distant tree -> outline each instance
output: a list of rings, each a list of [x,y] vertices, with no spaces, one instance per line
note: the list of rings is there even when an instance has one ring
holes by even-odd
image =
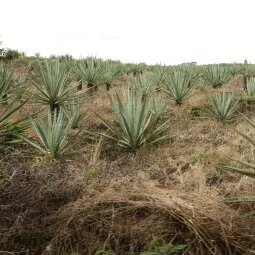
[[[38,52],[36,52],[35,55],[35,57],[40,58],[41,56],[42,55]]]
[[[5,59],[8,60],[12,60],[20,58],[23,54],[24,55],[25,54],[18,51],[19,50],[7,49],[5,55]]]
[[[188,65],[186,66],[193,65],[197,65],[197,62],[187,62],[180,64],[183,65]]]

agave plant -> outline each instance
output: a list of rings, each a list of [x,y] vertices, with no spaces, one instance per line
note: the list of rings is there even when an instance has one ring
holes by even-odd
[[[71,124],[72,129],[77,129],[79,126],[79,124],[83,119],[85,117],[85,113],[81,111],[81,102],[80,104],[79,100],[75,100],[64,109],[63,109],[66,115],[69,120],[72,120],[72,126]]]
[[[153,73],[153,82],[157,87],[156,91],[158,91],[159,92],[161,88],[164,78],[167,74],[168,73],[167,68],[166,66],[162,66],[160,65],[156,67]]]
[[[16,84],[20,84],[18,80],[13,78],[13,69],[7,70],[0,62],[0,103],[1,107],[0,116],[0,147],[18,142],[19,140],[15,134],[18,133],[23,133],[30,127],[30,123],[28,122],[26,118],[14,118],[17,120],[13,120],[14,115],[15,115],[27,101],[25,99],[22,103],[20,99],[25,89],[24,85],[22,88]],[[6,97],[8,92],[8,98]],[[9,101],[7,105],[7,100]]]
[[[203,69],[203,77],[207,84],[212,87],[215,88],[221,87],[222,85],[226,83],[230,80],[230,76],[225,67],[224,67],[220,65],[206,65]]]
[[[163,113],[160,115],[163,115],[166,111],[165,112],[166,108],[166,102],[165,98],[159,95],[153,95],[152,100],[151,98],[151,102],[150,109],[153,115],[157,115],[161,113]]]
[[[7,69],[4,65],[4,64],[0,62],[0,101],[1,99],[2,103],[7,102],[7,97],[9,92],[14,89],[16,80],[14,77],[14,69]]]
[[[75,69],[76,75],[78,75],[78,77],[82,79],[82,81],[86,82],[87,84],[88,89],[92,90],[97,90],[98,85],[101,81],[102,79],[103,69],[103,65],[101,60],[92,57],[84,60],[81,60],[77,62],[77,66]]]
[[[221,92],[209,98],[209,102],[206,108],[210,114],[212,114],[216,119],[221,120],[227,120],[233,117],[234,115],[237,111],[240,106],[240,104],[238,100],[236,100],[234,94],[230,92]]]
[[[236,75],[240,74],[244,74],[245,70],[245,66],[243,64],[233,63],[234,64],[230,64],[227,68],[227,72],[233,77]]]
[[[3,123],[0,124],[0,148],[5,147],[9,145],[17,144],[17,143],[21,142],[17,134],[20,134],[25,135],[25,132],[31,127],[31,123],[26,117],[24,118],[16,121],[12,121]]]
[[[254,99],[255,97],[255,78],[253,77],[249,78],[248,78],[246,86],[244,92],[246,97],[250,99]]]
[[[132,64],[130,63],[126,63],[128,64],[124,64],[123,67],[122,66],[124,72],[128,75],[133,71],[131,71],[132,67]]]
[[[82,74],[78,65],[78,62],[80,61],[72,61],[71,68],[71,72],[75,81],[78,83],[77,90],[82,90],[83,86],[84,75]]]
[[[163,80],[164,90],[172,101],[173,99],[177,105],[180,105],[183,101],[185,99],[191,96],[190,93],[191,88],[190,84],[192,79],[189,73],[176,69],[178,70],[173,70],[171,74],[166,75],[164,81]]]
[[[112,61],[105,61],[103,65],[102,80],[106,85],[106,89],[109,91],[114,81],[118,76],[121,72],[122,70],[121,65],[116,63]]]
[[[145,100],[141,100],[141,95],[136,93],[129,89],[123,101],[117,93],[115,97],[113,96],[109,96],[114,115],[118,124],[117,128],[113,123],[101,116],[97,114],[101,119],[103,124],[108,128],[111,133],[111,135],[102,134],[105,136],[117,142],[119,146],[128,149],[134,150],[145,144],[150,143],[155,143],[162,140],[167,139],[169,136],[165,134],[169,127],[170,119],[162,124],[158,124],[159,119],[164,112],[165,108],[160,111],[156,114],[151,113],[151,101],[150,97],[146,97]]]
[[[220,166],[225,170],[231,172],[236,173],[253,178],[255,178],[255,163],[254,159],[247,161],[237,158],[229,156],[228,158],[233,161],[239,164],[239,166],[227,165]],[[227,200],[227,202],[234,203],[236,203],[255,202],[255,197],[248,197],[244,198],[231,198]],[[255,140],[250,137],[242,132],[236,130],[236,132],[252,145],[254,148],[255,144]],[[255,128],[255,124],[247,118],[248,117],[243,116],[246,120],[252,127],[254,130]],[[255,215],[255,211],[251,212],[246,213],[247,216]]]
[[[24,134],[25,132],[31,125],[27,118],[21,118],[14,121],[13,117],[23,106],[27,101],[19,102],[18,101],[18,97],[16,97],[7,105],[3,106],[1,111],[0,114],[0,147],[4,147],[4,146],[16,143],[20,141],[18,138],[17,134]],[[4,101],[1,101],[0,99],[0,103]]]
[[[71,70],[66,68],[66,65],[62,64],[57,60],[52,61],[46,61],[42,64],[38,62],[39,70],[40,80],[34,79],[32,80],[34,85],[36,89],[33,94],[33,97],[36,102],[49,106],[52,115],[59,112],[61,108],[65,107],[66,105],[74,100],[83,96],[85,91],[76,91],[77,85],[76,83],[74,84],[71,83],[72,79]]]
[[[179,65],[177,69],[181,70],[179,71],[187,72],[190,76],[190,81],[191,79],[190,86],[192,81],[192,83],[193,83],[197,82],[195,81],[202,76],[201,73],[200,68],[195,65],[194,66],[192,65],[181,65],[180,67]]]
[[[237,158],[231,157],[229,156],[228,158],[238,163],[245,168],[237,167],[229,165],[224,165],[223,168],[229,171],[234,172],[245,175],[250,177],[255,178],[255,161],[253,160],[252,160],[249,162]],[[250,137],[242,132],[235,130],[236,132],[246,140],[253,146],[255,146],[255,140]],[[255,129],[255,125],[253,122],[243,115],[243,116],[248,123]],[[253,170],[248,170],[251,169]]]
[[[18,137],[40,152],[45,156],[48,156],[54,158],[67,154],[70,154],[72,149],[77,143],[73,142],[75,136],[73,137],[71,142],[68,138],[68,135],[73,124],[73,119],[67,119],[62,109],[58,114],[54,114],[52,119],[51,111],[48,115],[47,120],[44,118],[39,118],[35,120],[33,118],[31,121],[34,129],[39,140],[39,141],[34,140],[25,136],[21,134],[17,134]],[[79,133],[77,131],[76,135]]]
[[[245,76],[248,78],[255,77],[255,65],[253,64],[247,64],[245,67]]]
[[[148,74],[140,74],[132,78],[128,81],[128,84],[129,88],[133,90],[137,93],[141,95],[142,100],[146,99],[144,98],[146,97],[153,92],[153,86],[154,81],[152,75]]]
[[[142,63],[138,63],[140,64],[130,64],[129,69],[129,71],[133,73],[134,77],[135,76],[139,74],[143,74],[143,73],[146,69],[146,64]]]

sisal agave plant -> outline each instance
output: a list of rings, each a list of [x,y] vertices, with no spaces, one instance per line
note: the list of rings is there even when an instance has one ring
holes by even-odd
[[[228,156],[230,157],[228,158],[240,164],[244,168],[227,165],[224,165],[223,168],[229,171],[238,173],[244,175],[254,178],[255,178],[255,163],[254,159],[249,162],[236,158]],[[235,131],[253,146],[255,146],[255,140],[250,137],[242,132],[235,130]],[[248,123],[255,129],[255,123],[254,123],[246,117],[243,114],[243,116]]]
[[[76,91],[77,87],[77,83],[73,84],[70,82],[72,81],[71,70],[67,69],[66,65],[62,64],[57,60],[52,61],[46,61],[42,64],[38,62],[40,79],[33,79],[33,83],[36,89],[32,95],[34,100],[39,103],[49,106],[52,115],[59,112],[61,108],[65,107],[66,105],[74,100],[83,96],[85,91]]]
[[[163,65],[163,66],[160,65],[158,66],[154,69],[153,76],[153,83],[156,85],[157,89],[155,89],[159,92],[161,89],[162,83],[164,79],[164,78],[168,72],[167,71],[167,67]]]
[[[119,75],[121,73],[122,69],[121,65],[112,61],[107,61],[103,63],[102,79],[102,83],[103,81],[106,85],[106,89],[109,91],[114,81]]]
[[[72,75],[75,81],[78,83],[77,90],[82,90],[83,88],[83,79],[84,77],[80,70],[79,65],[78,67],[78,62],[80,61],[72,61],[71,70]]]
[[[255,65],[253,64],[247,64],[245,67],[245,74],[247,78],[255,77]]]
[[[216,119],[224,121],[229,119],[233,117],[237,111],[239,109],[240,105],[239,101],[235,99],[234,94],[230,92],[222,92],[209,98],[209,102],[206,108],[210,114],[212,114]]]
[[[81,102],[78,101],[80,100],[75,100],[72,102],[62,110],[64,111],[66,115],[69,120],[72,120],[72,126],[71,124],[72,129],[77,129],[79,126],[80,122],[84,119],[85,115],[85,113],[81,111]]]
[[[151,101],[150,109],[153,114],[154,115],[158,115],[158,114],[163,112],[164,113],[160,115],[164,116],[162,115],[167,111],[165,111],[167,107],[166,106],[166,102],[165,98],[159,95],[153,95]]]
[[[31,125],[27,118],[24,118],[13,120],[14,115],[20,110],[27,101],[20,102],[18,101],[18,97],[14,97],[11,102],[7,105],[3,106],[0,112],[0,147],[4,147],[8,145],[20,142],[20,140],[17,135],[18,134],[24,134],[27,129],[30,128]],[[0,100],[0,105],[3,101]]]
[[[164,88],[164,90],[172,101],[173,99],[177,105],[178,105],[182,104],[183,100],[191,96],[190,93],[191,88],[190,83],[192,78],[191,77],[189,73],[181,70],[176,69],[178,70],[173,70],[172,72],[165,76],[165,78],[163,82]]]
[[[3,103],[7,103],[7,101],[8,93],[9,93],[15,88],[16,80],[14,77],[14,69],[12,69],[5,67],[3,63],[0,62],[0,99],[2,102]]]
[[[32,124],[37,136],[38,141],[34,140],[23,135],[19,133],[17,136],[44,155],[44,156],[48,156],[51,158],[56,158],[71,153],[72,149],[77,143],[73,142],[75,135],[72,140],[72,141],[68,139],[68,136],[73,123],[73,119],[67,119],[62,109],[58,114],[54,114],[52,119],[51,111],[48,115],[47,119],[43,118],[39,118],[35,120],[32,119]]]
[[[4,66],[0,62],[0,103],[1,107],[0,114],[0,147],[4,147],[4,146],[16,143],[20,141],[15,134],[18,133],[24,133],[30,126],[29,120],[28,122],[26,118],[17,118],[16,114],[23,106],[27,101],[26,99],[22,102],[19,100],[24,92],[25,88],[23,85],[21,88],[20,84],[19,79],[13,79],[13,69],[9,70]],[[6,103],[8,99],[8,104]],[[14,121],[14,116],[16,117]]]
[[[130,89],[141,95],[142,100],[146,99],[144,98],[146,97],[154,91],[153,89],[154,81],[152,75],[148,74],[139,74],[132,78],[128,81],[128,85]]]
[[[197,79],[201,77],[201,73],[199,68],[197,66],[189,65],[182,65],[177,68],[177,69],[182,70],[180,71],[187,72],[190,76],[190,80],[194,83],[195,83]]]
[[[249,78],[248,78],[246,86],[244,91],[245,95],[248,99],[255,99],[255,78],[253,77]]]
[[[233,77],[236,75],[240,74],[244,74],[245,70],[245,66],[243,64],[233,63],[234,64],[230,64],[227,68],[227,72]]]
[[[170,124],[170,119],[162,124],[158,123],[159,119],[163,114],[165,109],[163,109],[156,114],[151,113],[151,98],[146,96],[145,100],[141,100],[141,95],[136,93],[129,89],[123,101],[120,97],[116,92],[116,96],[109,96],[114,115],[118,125],[117,127],[107,120],[102,116],[98,115],[102,121],[103,124],[108,128],[111,133],[111,135],[102,134],[116,142],[120,146],[127,149],[134,150],[145,144],[151,143],[155,143],[159,141],[167,139],[170,136],[166,134]]]
[[[146,69],[146,64],[142,63],[137,64],[133,63],[134,64],[130,64],[129,69],[129,71],[133,73],[134,77],[135,76],[139,74],[143,74],[143,73]]]
[[[221,166],[223,169],[230,172],[239,174],[253,178],[255,178],[255,162],[254,158],[248,161],[247,161],[237,158],[229,156],[228,158],[239,165],[235,166],[231,165],[225,165]],[[243,198],[235,197],[227,200],[227,202],[232,203],[254,203],[255,201],[255,197],[247,197]],[[250,137],[242,132],[236,130],[237,133],[250,143],[253,148],[255,145],[255,140]],[[247,117],[243,116],[247,122],[251,125],[254,130],[255,128],[255,123],[248,119]],[[255,211],[251,211],[245,214],[248,216],[255,215]]]
[[[103,68],[103,63],[100,59],[96,59],[96,58],[91,57],[86,59],[78,61],[75,69],[76,75],[78,75],[79,79],[81,76],[82,81],[86,82],[87,84],[87,88],[91,90],[89,91],[96,90],[97,90],[98,85],[101,81],[102,80]]]
[[[222,86],[222,85],[226,83],[230,80],[230,76],[225,67],[224,67],[220,65],[206,65],[203,69],[203,77],[206,83],[213,88],[217,88]]]

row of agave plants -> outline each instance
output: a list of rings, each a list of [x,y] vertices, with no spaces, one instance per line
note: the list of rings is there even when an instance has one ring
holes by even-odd
[[[62,58],[53,59],[50,61],[57,61],[66,66],[67,69],[72,70],[71,75],[73,79],[80,83],[78,89],[82,89],[82,82],[86,82],[88,88],[92,88],[97,91],[97,88],[100,83],[104,83],[106,85],[106,89],[109,90],[111,86],[118,76],[123,75],[125,72],[127,75],[131,73],[135,76],[143,73],[146,69],[146,65],[142,63],[138,64],[123,64],[119,61],[114,61],[110,60],[104,61],[100,59],[92,57],[85,58],[87,59],[76,60],[64,57]],[[45,61],[42,59],[38,59],[27,62],[27,66],[29,71],[38,71],[38,63],[45,64]]]
[[[105,78],[109,78],[108,90],[112,86],[113,82],[123,71],[118,63],[114,62],[105,63],[94,59],[74,61],[70,60],[60,61],[56,59],[52,61],[38,61],[26,79],[15,78],[14,71],[0,63],[0,146],[3,147],[21,142],[25,142],[46,158],[57,158],[67,154],[76,152],[81,132],[87,131],[81,128],[80,121],[83,116],[80,106],[88,94],[103,82],[107,85]],[[95,113],[108,130],[106,133],[100,134],[113,141],[119,146],[128,150],[136,150],[141,146],[149,143],[153,144],[169,138],[170,132],[171,119],[166,115],[167,109],[167,100],[173,100],[178,107],[184,100],[192,95],[192,89],[197,87],[199,79],[203,80],[205,84],[216,89],[226,83],[233,75],[240,74],[246,76],[246,83],[244,89],[244,97],[255,101],[255,94],[254,65],[246,66],[238,64],[228,66],[218,65],[194,66],[154,66],[141,71],[128,80],[123,94],[109,92],[108,94],[115,120],[114,122],[107,119],[96,112]],[[230,119],[238,110],[240,103],[233,93],[222,92],[208,98],[207,110],[220,120]],[[220,166],[229,171],[240,173],[254,178],[255,162],[251,161],[247,162],[236,158],[230,158],[242,166]],[[30,115],[19,118],[19,111],[30,102],[32,106],[40,104],[40,112],[30,112]],[[241,132],[237,131],[241,136],[255,146],[255,140]],[[35,130],[36,138],[27,136],[26,133],[31,127]],[[81,89],[82,82],[87,82],[88,89]],[[255,130],[255,124],[246,118],[251,125]]]
[[[84,90],[79,90],[80,82],[84,80],[81,78],[77,81],[77,76],[87,78],[85,71],[90,70],[90,66],[85,67],[87,62],[83,63],[78,62],[75,68],[67,63],[61,63],[58,61],[45,61],[42,63],[38,62],[38,73],[29,75],[29,85],[33,86],[27,86],[28,81],[20,81],[20,79],[15,79],[13,70],[8,69],[2,65],[0,67],[0,82],[1,94],[0,92],[1,113],[0,120],[1,146],[12,144],[21,140],[26,142],[45,156],[56,157],[69,153],[75,144],[74,142],[81,130],[72,133],[72,137],[70,139],[70,130],[78,127],[78,123],[82,116],[81,112],[80,105],[90,90],[96,83]],[[146,142],[155,142],[162,139],[161,134],[168,128],[168,122],[166,122],[155,130],[155,125],[166,108],[156,98],[150,97],[142,98],[142,95],[133,89],[128,89],[124,100],[120,100],[119,95],[109,96],[115,116],[122,129],[122,133],[110,122],[101,117],[103,123],[111,130],[112,135],[105,135],[116,141],[121,146],[125,148],[133,149],[137,148]],[[39,104],[44,106],[40,112],[41,113],[30,114],[29,118],[24,118],[13,121],[15,113],[19,111],[23,105],[30,101],[33,106]],[[32,125],[38,138],[32,139],[26,136],[25,131]],[[46,109],[49,115],[44,115]]]
[[[108,91],[119,74],[123,74],[122,64],[114,61],[104,61],[93,58],[88,58],[84,60],[60,59],[38,61],[25,80],[19,78],[15,79],[13,70],[0,64],[0,101],[1,105],[0,126],[1,146],[23,140],[43,154],[53,157],[58,157],[72,151],[75,139],[80,135],[80,129],[73,133],[70,140],[70,130],[79,127],[79,122],[84,116],[80,107],[86,95],[92,92],[102,83],[106,84]],[[145,143],[153,143],[168,138],[170,120],[163,117],[167,110],[167,101],[172,100],[179,106],[184,100],[192,95],[192,89],[197,86],[199,79],[203,79],[204,83],[214,88],[221,86],[229,80],[234,74],[239,73],[247,75],[247,82],[244,92],[245,97],[254,98],[255,92],[255,81],[252,77],[252,68],[237,64],[227,66],[217,65],[195,66],[156,66],[141,71],[128,80],[124,88],[124,95],[108,93],[116,123],[108,120],[96,113],[109,132],[102,135],[115,141],[118,145],[127,149],[135,150]],[[234,116],[241,104],[234,94],[229,92],[222,92],[208,98],[208,103],[205,108],[210,113],[220,120],[226,120]],[[15,114],[26,102],[31,102],[33,106],[39,104],[44,106],[39,114],[35,113],[20,119],[15,118]],[[25,132],[31,125],[34,129],[38,139],[32,139],[25,136]],[[80,87],[85,81],[87,85],[87,90]],[[245,71],[250,70],[249,76]],[[49,114],[45,116],[45,111]]]
[[[157,65],[149,66],[142,63],[137,64],[131,63],[124,64],[119,61],[105,60],[93,57],[89,57],[85,59],[76,60],[70,57],[63,56],[59,58],[55,57],[50,61],[58,61],[72,68],[76,75],[75,77],[77,81],[84,80],[88,86],[97,85],[104,82],[109,89],[115,78],[124,73],[137,75],[142,74],[146,71],[155,73],[155,77],[159,80],[161,80],[163,74],[179,69],[186,71],[197,77],[203,77],[208,84],[214,88],[220,87],[228,81],[232,77],[238,74],[241,74],[248,78],[255,76],[255,65],[249,64],[240,64],[236,63],[230,64],[197,65],[181,65],[175,66]],[[45,60],[40,58],[29,61],[27,64],[29,70],[35,70],[38,66],[38,62]]]

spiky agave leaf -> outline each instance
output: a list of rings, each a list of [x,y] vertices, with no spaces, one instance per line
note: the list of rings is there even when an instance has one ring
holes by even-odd
[[[141,95],[142,100],[147,96],[154,92],[153,86],[154,84],[154,80],[152,75],[148,74],[139,74],[129,80],[128,83],[129,88],[133,90]]]
[[[159,90],[163,82],[165,76],[168,72],[167,66],[163,65],[164,66],[158,65],[160,66],[156,66],[153,71],[153,82],[157,87]]]
[[[179,70],[183,72],[187,72],[189,74],[190,78],[190,86],[191,86],[193,82],[194,84],[196,80],[202,76],[200,69],[200,68],[195,65],[184,65],[186,64],[178,66],[172,69],[175,70]]]
[[[133,63],[129,64],[129,71],[134,73],[132,74],[135,76],[139,74],[143,74],[143,73],[146,69],[146,64],[144,63]]]
[[[16,144],[22,141],[22,140],[18,138],[17,134],[25,134],[25,133],[31,126],[31,121],[29,121],[25,116],[25,118],[15,121],[11,121],[7,123],[6,123],[5,127],[1,129],[0,136],[0,148],[5,147],[9,145]]]
[[[191,77],[189,73],[182,70],[176,69],[178,70],[173,70],[172,72],[165,76],[165,78],[163,82],[164,84],[164,90],[167,94],[171,100],[174,100],[176,104],[180,105],[183,101],[185,99],[191,96],[190,93],[191,88],[190,84],[191,80]]]
[[[8,69],[0,62],[0,103],[1,107],[0,114],[0,147],[4,147],[4,146],[18,142],[14,133],[20,132],[21,133],[28,129],[30,124],[26,118],[18,118],[14,122],[13,117],[18,110],[28,101],[26,99],[22,102],[19,100],[21,97],[25,89],[25,86],[20,87],[21,82],[20,82],[19,78],[15,79],[14,76],[14,69]],[[8,99],[8,104],[6,103]]]
[[[207,65],[203,67],[203,77],[207,84],[212,87],[215,88],[219,87],[226,83],[230,80],[230,76],[225,67],[222,66],[217,64],[218,65]]]
[[[245,95],[248,99],[255,99],[255,78],[253,77],[249,77],[251,78],[248,78],[246,86],[244,91]]]
[[[151,112],[155,115],[157,115],[162,112],[164,113],[167,107],[166,104],[166,100],[163,96],[157,95],[153,95],[151,101]]]
[[[243,166],[244,167],[248,168],[252,168],[254,170],[248,170],[243,168],[232,166],[223,166],[224,169],[229,171],[232,172],[237,173],[248,176],[248,177],[255,178],[255,164],[248,163],[248,162],[231,157],[228,157],[232,160],[237,162]]]
[[[138,148],[144,144],[149,143],[154,143],[168,138],[168,135],[163,134],[168,130],[170,121],[167,121],[162,124],[158,124],[158,120],[163,113],[163,111],[153,115],[151,111],[151,101],[149,97],[146,97],[143,101],[140,95],[129,89],[124,101],[123,101],[117,93],[114,97],[109,95],[109,97],[114,114],[119,127],[117,127],[103,117],[97,114],[100,118],[105,126],[108,128],[112,135],[104,135],[107,137],[117,142],[119,146],[129,149],[133,150]]]
[[[67,106],[63,109],[66,115],[69,120],[72,120],[72,129],[75,129],[79,127],[79,123],[84,119],[85,115],[85,113],[81,111],[81,102],[79,100],[75,100],[72,102]]]
[[[2,106],[2,108],[0,112],[0,147],[4,147],[11,144],[16,143],[20,141],[17,137],[16,133],[24,133],[31,125],[30,121],[28,121],[26,117],[13,121],[13,117],[23,105],[27,103],[28,99],[22,102],[17,101],[19,96],[18,96],[14,98],[13,98],[11,102],[7,105]],[[1,101],[0,99],[0,103],[4,101]]]
[[[247,64],[245,67],[245,74],[247,78],[255,77],[255,65],[253,64]]]
[[[118,76],[121,72],[122,70],[122,66],[118,63],[108,60],[110,61],[105,61],[103,64],[102,78],[101,78],[103,83],[104,82],[106,85],[107,90],[109,90],[112,85],[114,81]]]
[[[26,142],[31,146],[43,154],[55,158],[67,154],[71,153],[71,148],[77,144],[72,141],[68,140],[68,135],[71,128],[73,120],[71,119],[67,119],[63,111],[60,111],[59,114],[54,114],[52,119],[51,113],[48,114],[47,120],[40,118],[36,120],[31,120],[38,139],[40,141],[36,141],[18,133],[17,136]]]
[[[0,62],[0,99],[2,102],[2,103],[6,101],[7,99],[7,94],[12,91],[15,87],[16,82],[17,84],[17,79],[14,78],[14,69],[12,68],[7,68],[4,64]]]
[[[240,106],[240,104],[238,100],[236,100],[234,94],[231,92],[221,92],[209,98],[209,102],[206,107],[207,111],[215,117],[216,119],[221,120],[227,120],[233,117],[234,115],[237,111]]]
[[[33,84],[35,85],[36,91],[32,94],[35,101],[49,106],[51,111],[53,112],[56,110],[58,111],[67,104],[72,101],[83,96],[84,96],[85,91],[76,91],[77,85],[70,82],[72,81],[71,70],[67,69],[66,65],[62,64],[57,60],[52,61],[46,61],[42,64],[38,62],[39,67],[40,81],[34,79]]]
[[[80,78],[85,82],[87,83],[88,87],[89,88],[93,88],[95,89],[101,81],[102,77],[103,69],[103,65],[101,60],[91,57],[90,58],[79,60],[75,69],[76,75]]]
[[[225,165],[221,166],[224,170],[235,173],[250,177],[251,178],[255,178],[255,161],[253,160],[250,162],[233,157],[227,157],[240,165],[240,167],[231,165]],[[255,197],[250,197],[248,198],[230,198],[228,202],[233,203],[246,203],[255,202]],[[253,146],[255,146],[255,140],[250,137],[242,132],[236,130],[239,134]],[[255,124],[248,119],[248,118],[243,115],[243,116],[250,125],[255,129]],[[249,216],[254,215],[255,211],[252,211],[245,215],[245,216]]]
[[[227,71],[233,78],[236,75],[240,74],[244,74],[245,72],[245,66],[242,64],[234,63],[227,66]]]

